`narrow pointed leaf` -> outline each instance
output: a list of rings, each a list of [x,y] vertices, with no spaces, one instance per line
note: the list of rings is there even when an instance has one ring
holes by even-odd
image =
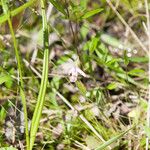
[[[0,85],[11,80],[11,77],[8,75],[1,75],[0,78]]]
[[[99,8],[99,9],[92,10],[85,13],[82,17],[84,19],[86,19],[92,16],[97,14],[103,10],[104,9]]]

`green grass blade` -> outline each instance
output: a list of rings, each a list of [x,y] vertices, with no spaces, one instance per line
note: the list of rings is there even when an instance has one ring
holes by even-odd
[[[14,10],[10,12],[10,16],[12,17],[17,15],[18,14],[23,11],[34,3],[35,3],[36,0],[30,0],[30,1],[24,4],[18,8],[17,8]],[[4,14],[0,16],[0,24],[1,24],[7,21],[7,14]]]
[[[103,10],[104,9],[99,8],[98,9],[92,10],[85,13],[82,17],[82,19],[86,19],[92,16],[97,14]]]
[[[32,146],[33,147],[36,135],[39,125],[40,118],[41,116],[44,103],[46,90],[47,86],[48,78],[48,70],[49,54],[49,49],[48,45],[49,47],[48,38],[48,27],[46,17],[45,7],[44,4],[44,0],[41,0],[42,15],[43,29],[43,37],[44,53],[43,66],[42,77],[40,89],[38,97],[36,106],[34,112],[32,120],[31,128],[30,133],[30,150],[32,150]]]
[[[120,134],[116,136],[105,142],[101,145],[99,145],[101,146],[95,149],[96,150],[103,150],[107,147],[111,145],[109,144],[111,144],[119,139],[125,134],[130,131],[133,127]]]
[[[8,75],[0,75],[0,85],[4,83],[9,81],[10,79],[11,81],[11,77]]]
[[[13,41],[14,49],[15,49],[15,53],[17,61],[19,73],[20,79],[20,94],[22,101],[23,108],[24,112],[25,123],[25,127],[26,139],[27,150],[29,150],[29,140],[28,125],[28,119],[27,114],[26,101],[25,94],[23,89],[24,89],[23,77],[22,75],[21,64],[21,60],[19,55],[18,46],[17,39],[16,41],[15,35],[12,24],[10,17],[10,13],[8,7],[8,1],[6,0],[1,0],[3,9],[4,12],[7,17],[7,19],[10,30]]]

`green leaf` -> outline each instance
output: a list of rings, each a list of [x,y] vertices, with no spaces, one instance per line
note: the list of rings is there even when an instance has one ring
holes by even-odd
[[[118,84],[115,82],[110,83],[107,87],[107,89],[112,90],[117,88]]]
[[[139,63],[147,63],[149,59],[147,58],[149,57],[132,57],[128,59],[132,62]]]
[[[62,5],[55,0],[49,0],[56,9],[66,16],[67,16],[67,12],[66,14],[65,10]]]
[[[129,75],[134,76],[138,76],[143,75],[143,74],[145,71],[141,69],[135,68],[137,69],[134,69],[128,72]]]
[[[4,107],[1,107],[0,114],[0,123],[4,123],[5,121],[6,115],[6,111]]]
[[[122,79],[126,80],[131,83],[135,85],[138,85],[138,83],[133,80],[135,79],[133,79],[126,74],[124,73],[117,73],[117,76]]]
[[[121,61],[121,59],[119,58],[113,58],[110,56],[108,56],[107,59],[108,59],[106,63],[108,67],[109,66],[113,65],[117,67],[119,67],[118,63],[116,63]],[[118,66],[116,66],[116,65],[117,65]]]
[[[7,13],[8,11],[8,7],[6,3],[7,3],[7,0],[1,0],[3,8],[4,13]]]
[[[116,136],[105,142],[97,148],[94,150],[104,150],[104,148],[108,147],[108,146],[114,142],[115,142],[119,139],[125,134],[130,131],[133,127],[120,134]]]
[[[10,80],[9,79],[6,83],[5,81],[5,85],[7,88],[11,88],[13,84],[13,81],[11,77]]]
[[[89,49],[91,53],[93,53],[97,46],[99,39],[97,37],[93,37],[89,45]]]
[[[89,24],[85,23],[84,23],[81,28],[80,30],[81,36],[82,34],[83,39],[85,39],[89,31]]]
[[[98,8],[100,9],[96,9],[91,11],[86,12],[82,17],[82,19],[86,19],[92,16],[97,14],[103,10],[104,9]]]
[[[0,85],[6,82],[7,82],[11,81],[11,77],[8,75],[0,75]]]
[[[124,54],[124,62],[126,66],[129,64],[129,58],[127,56],[127,51],[125,49]]]

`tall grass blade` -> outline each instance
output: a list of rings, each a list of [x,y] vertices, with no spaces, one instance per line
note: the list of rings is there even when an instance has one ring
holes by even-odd
[[[85,13],[82,17],[84,19],[86,19],[92,16],[97,14],[103,10],[102,8],[97,8],[99,9],[92,10]]]
[[[36,106],[34,112],[32,120],[31,128],[30,133],[30,150],[32,150],[32,146],[33,147],[36,135],[39,125],[40,118],[41,116],[44,103],[45,95],[47,86],[48,78],[48,70],[49,54],[49,49],[48,45],[49,47],[48,38],[48,27],[46,18],[46,14],[45,9],[44,0],[41,0],[42,15],[43,31],[43,41],[44,51],[43,66],[42,77],[41,84],[38,97]]]
[[[20,81],[20,94],[22,101],[23,108],[24,112],[25,124],[26,142],[27,150],[29,150],[29,140],[28,125],[28,121],[27,117],[28,119],[26,104],[26,100],[24,90],[23,91],[24,87],[22,72],[21,65],[21,60],[19,55],[18,46],[17,39],[16,41],[15,35],[12,24],[10,17],[11,16],[8,5],[6,5],[10,2],[7,0],[1,0],[3,9],[4,12],[7,17],[7,19],[9,26],[11,34],[13,41],[15,52],[16,57],[18,66]]]

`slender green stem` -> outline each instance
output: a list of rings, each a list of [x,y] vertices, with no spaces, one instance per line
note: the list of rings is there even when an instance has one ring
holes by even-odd
[[[36,0],[29,0],[31,1],[27,2],[21,6],[17,8],[12,11],[10,11],[11,18],[12,17],[13,17],[17,15],[18,14],[23,11],[34,3],[35,3]],[[0,18],[0,24],[1,24],[7,21],[7,14],[3,14],[5,15],[1,15]]]
[[[42,79],[39,93],[36,106],[34,112],[32,120],[30,135],[30,150],[32,150],[32,146],[33,147],[36,135],[39,125],[40,118],[41,116],[44,103],[46,90],[47,86],[48,78],[48,70],[49,54],[49,49],[48,45],[49,47],[48,38],[48,27],[46,17],[45,7],[44,4],[44,0],[41,0],[42,17],[43,29],[43,39],[44,51],[43,68],[42,75]]]
[[[19,72],[20,80],[20,94],[22,101],[23,108],[24,112],[25,124],[26,142],[27,150],[29,150],[29,139],[28,124],[28,119],[27,119],[28,117],[27,112],[26,101],[25,94],[23,89],[24,89],[23,77],[22,75],[21,62],[18,49],[18,45],[17,41],[15,37],[15,35],[12,24],[10,17],[11,17],[10,12],[7,5],[8,1],[6,0],[1,0],[3,8],[3,10],[5,14],[7,17],[7,19],[9,26],[13,41],[15,52],[16,57],[17,61],[18,68]]]

